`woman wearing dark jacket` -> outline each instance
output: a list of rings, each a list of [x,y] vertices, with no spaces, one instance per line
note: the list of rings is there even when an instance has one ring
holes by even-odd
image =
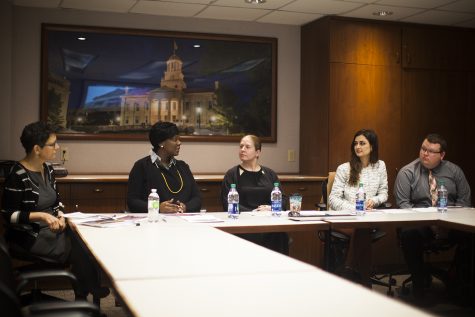
[[[236,184],[236,187],[239,194],[239,208],[240,212],[253,211],[271,211],[270,196],[276,182],[280,184],[277,174],[272,169],[262,166],[258,163],[258,159],[261,153],[261,141],[257,136],[251,135],[245,135],[240,142],[240,147],[239,156],[241,164],[229,169],[225,175],[222,185],[221,196],[223,206],[223,210],[227,210],[227,195],[232,184]],[[273,250],[284,254],[288,254],[288,234],[279,232],[277,233],[242,234],[238,236]],[[286,210],[286,201],[283,199],[283,210]]]
[[[177,126],[170,122],[157,122],[152,127],[149,133],[149,137],[152,148],[149,155],[137,161],[134,165],[129,175],[128,186],[127,203],[131,212],[147,212],[147,208],[148,196],[152,189],[156,189],[160,199],[160,213],[195,212],[199,212],[201,207],[201,196],[197,185],[189,167],[184,161],[174,159],[179,153],[181,143]]]
[[[10,173],[5,180],[1,212],[7,224],[6,239],[11,248],[30,254],[36,258],[71,264],[73,272],[78,279],[81,290],[79,296],[84,298],[89,292],[98,297],[105,297],[109,292],[108,288],[100,288],[96,266],[92,260],[76,238],[72,236],[63,216],[62,205],[56,187],[56,183],[52,167],[47,161],[53,161],[59,148],[54,130],[47,124],[43,122],[35,122],[24,127],[20,140],[26,152],[26,156],[14,165]]]

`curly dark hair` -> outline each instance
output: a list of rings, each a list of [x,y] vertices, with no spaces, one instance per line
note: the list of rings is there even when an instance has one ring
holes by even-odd
[[[20,140],[25,150],[26,154],[30,154],[34,146],[37,145],[41,147],[44,147],[51,134],[55,134],[57,130],[56,128],[42,121],[37,121],[39,122],[34,122],[27,125],[24,128],[21,135]]]
[[[360,159],[356,154],[354,148],[354,141],[358,136],[363,135],[368,141],[372,149],[370,153],[370,164],[374,164],[378,162],[378,138],[376,134],[373,130],[367,129],[363,129],[356,132],[351,143],[350,148],[351,155],[350,164],[350,171],[349,184],[354,186],[358,185],[360,175],[362,168],[362,163]]]

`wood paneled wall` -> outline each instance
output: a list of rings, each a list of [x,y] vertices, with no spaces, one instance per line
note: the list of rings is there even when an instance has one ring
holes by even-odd
[[[390,201],[394,202],[392,190],[397,170],[418,157],[419,149],[423,139],[428,133],[435,132],[442,134],[448,141],[447,159],[462,167],[472,187],[472,202],[474,201],[475,173],[471,141],[475,139],[473,124],[475,120],[475,30],[374,21],[335,17],[327,17],[303,26],[301,34],[302,56],[301,94],[300,173],[324,175],[350,159],[350,146],[354,133],[361,128],[371,128],[377,132],[380,143],[380,158],[386,162],[389,177]]]

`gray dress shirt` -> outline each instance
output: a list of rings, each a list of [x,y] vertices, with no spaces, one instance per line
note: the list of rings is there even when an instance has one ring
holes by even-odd
[[[432,206],[432,202],[429,191],[429,170],[421,164],[420,159],[417,159],[400,169],[395,182],[394,191],[397,206],[401,208],[424,207],[428,207]],[[448,206],[470,206],[471,202],[471,194],[469,185],[462,170],[456,164],[443,160],[436,168],[432,169],[432,173],[436,177],[437,181],[443,180],[444,184],[448,191]]]

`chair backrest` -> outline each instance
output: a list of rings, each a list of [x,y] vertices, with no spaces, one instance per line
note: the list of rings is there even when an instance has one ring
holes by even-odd
[[[322,195],[321,202],[319,205],[321,209],[328,210],[328,199],[329,195],[331,192],[336,173],[334,172],[329,172],[327,179],[322,183]]]
[[[3,236],[0,236],[0,306],[2,311],[2,315],[9,316],[20,316],[20,304],[17,296],[14,291],[14,278],[11,260],[8,250],[8,246],[5,241]]]
[[[328,198],[331,192],[332,188],[335,178],[336,172],[332,171],[333,172],[329,172],[328,176],[327,185],[327,193],[326,198],[328,204]]]
[[[13,289],[14,283],[14,277],[10,255],[8,250],[8,246],[6,242],[5,241],[3,236],[0,236],[0,282],[4,284],[5,286],[10,288]]]

